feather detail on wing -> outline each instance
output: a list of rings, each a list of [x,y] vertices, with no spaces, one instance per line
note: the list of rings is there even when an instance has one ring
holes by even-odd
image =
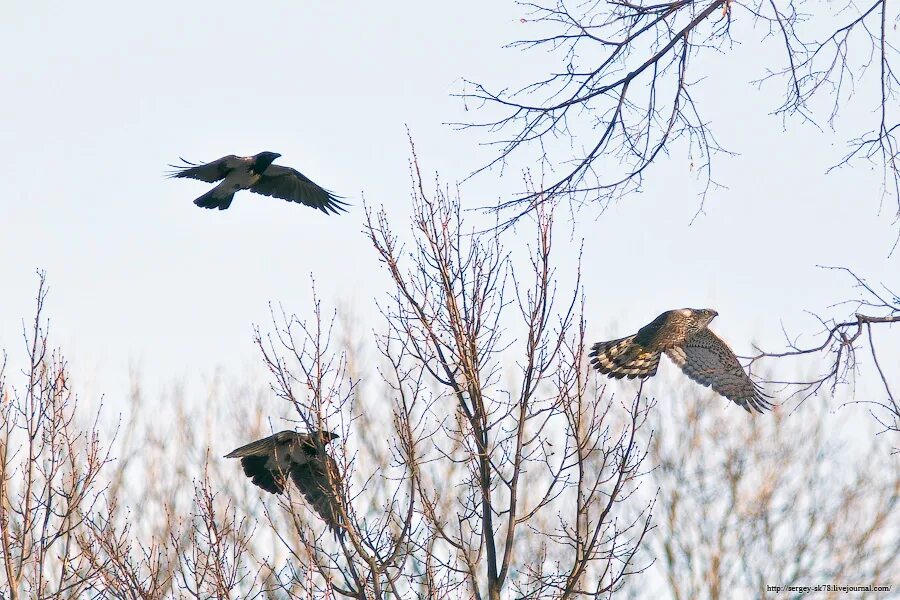
[[[320,210],[328,214],[336,214],[346,210],[347,203],[343,202],[338,196],[316,184],[297,170],[279,165],[271,165],[265,171],[258,182],[250,188],[250,191],[260,194],[303,204]]]
[[[716,392],[734,402],[749,412],[755,410],[760,413],[772,409],[772,405],[767,399],[771,397],[764,393],[758,385],[750,379],[728,344],[707,328],[688,338],[684,345],[666,350],[666,354],[683,370],[686,375],[699,384],[710,387]]]
[[[292,440],[300,439],[301,435],[293,431],[286,430],[242,446],[225,455],[225,458],[237,458],[249,456],[267,456],[275,449],[277,444],[283,444]]]
[[[660,358],[660,353],[647,350],[633,341],[637,337],[633,335],[628,337],[594,344],[590,353],[592,366],[601,372],[615,378],[645,378],[653,376],[657,370]]]
[[[329,476],[326,472],[327,468],[330,472],[331,480],[336,490],[340,488],[337,463],[328,454],[320,458],[316,458],[302,465],[294,465],[291,470],[291,478],[308,503],[330,528],[337,531],[339,527],[341,513],[339,503],[329,483]]]
[[[292,431],[283,431],[238,448],[226,455],[226,458],[240,458],[245,475],[251,479],[253,484],[271,493],[280,494],[284,492],[291,456],[292,447],[296,444],[300,435]]]
[[[273,494],[283,494],[285,486],[287,474],[279,469],[270,467],[270,460],[269,456],[262,456],[250,455],[241,458],[241,464],[244,471],[245,475],[251,479],[253,484]]]

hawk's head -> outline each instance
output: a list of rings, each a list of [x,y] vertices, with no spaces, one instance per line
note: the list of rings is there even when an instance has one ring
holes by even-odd
[[[718,314],[714,309],[704,309],[684,308],[673,312],[677,313],[683,320],[686,335],[692,335],[701,331],[706,328],[709,324]]]
[[[716,310],[710,309],[692,309],[694,316],[698,319],[698,324],[701,328],[705,328],[718,314]]]

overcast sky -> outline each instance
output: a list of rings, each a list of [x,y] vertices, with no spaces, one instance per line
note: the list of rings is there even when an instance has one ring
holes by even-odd
[[[193,3],[160,1],[149,3],[26,2],[9,4],[0,25],[0,166],[0,346],[19,357],[22,319],[32,314],[37,268],[46,269],[51,290],[47,306],[55,341],[70,356],[77,380],[115,405],[126,391],[130,364],[155,383],[203,379],[219,368],[236,372],[258,361],[251,340],[253,322],[267,325],[270,300],[300,314],[309,313],[311,274],[325,303],[350,305],[366,320],[362,335],[380,326],[372,302],[387,291],[387,279],[362,234],[362,200],[384,206],[398,231],[409,217],[408,124],[425,170],[457,182],[492,155],[476,145],[485,138],[455,131],[443,123],[480,116],[449,95],[461,90],[463,77],[503,87],[542,75],[547,60],[501,46],[528,33],[521,9],[511,2],[393,3]],[[715,179],[727,187],[708,197],[705,214],[689,225],[698,205],[699,184],[686,155],[675,153],[649,172],[644,192],[618,203],[602,215],[588,209],[558,236],[558,268],[571,273],[579,244],[584,239],[585,290],[592,337],[626,335],[668,308],[711,306],[721,313],[712,326],[745,355],[754,339],[780,349],[783,326],[796,333],[816,331],[805,310],[819,311],[854,294],[847,277],[815,268],[817,264],[848,266],[876,283],[900,284],[900,253],[887,257],[896,232],[891,204],[879,216],[880,171],[863,167],[824,172],[843,153],[847,132],[866,130],[874,114],[864,105],[844,113],[837,133],[769,116],[779,102],[775,89],[751,86],[775,52],[746,44],[702,67],[709,75],[695,95],[721,144],[740,154],[717,159]],[[280,160],[350,200],[351,213],[334,217],[278,200],[240,192],[230,210],[210,213],[190,202],[211,187],[199,181],[165,179],[168,163],[263,151],[281,152]],[[487,205],[520,189],[520,174],[484,174],[461,187],[465,206]],[[884,352],[900,353],[897,333],[884,331]],[[888,360],[894,380],[900,375],[900,361]],[[507,235],[503,240],[514,249],[523,236]]]

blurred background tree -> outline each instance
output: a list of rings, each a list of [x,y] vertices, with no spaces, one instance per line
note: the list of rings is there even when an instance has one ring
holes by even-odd
[[[856,433],[865,425],[863,418],[853,421],[854,428],[838,425],[824,403],[808,403],[800,415],[778,410],[767,418],[743,419],[734,411],[721,411],[716,396],[679,389],[659,400],[659,407],[650,420],[654,431],[648,462],[656,466],[651,478],[658,489],[653,532],[645,548],[654,559],[645,579],[627,582],[629,596],[679,598],[761,598],[777,596],[767,586],[848,585],[892,585],[900,568],[900,519],[897,508],[900,497],[900,465],[886,450],[885,440]],[[822,598],[839,598],[847,593],[838,591],[813,595]],[[859,597],[885,597],[882,592]]]

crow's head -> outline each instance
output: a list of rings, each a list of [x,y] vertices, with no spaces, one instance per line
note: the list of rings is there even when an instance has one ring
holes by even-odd
[[[314,455],[318,454],[320,447],[318,442],[320,442],[322,447],[327,446],[331,441],[340,437],[338,434],[323,430],[319,431],[311,431],[307,434],[308,436],[307,441],[303,442],[303,450],[309,455]]]
[[[281,155],[277,153],[266,151],[256,154],[254,164],[252,168],[254,172],[261,174],[271,165],[273,161],[281,156]]]
[[[312,434],[314,435],[318,434],[321,438],[324,444],[327,444],[335,439],[341,438],[339,434],[323,430]]]

